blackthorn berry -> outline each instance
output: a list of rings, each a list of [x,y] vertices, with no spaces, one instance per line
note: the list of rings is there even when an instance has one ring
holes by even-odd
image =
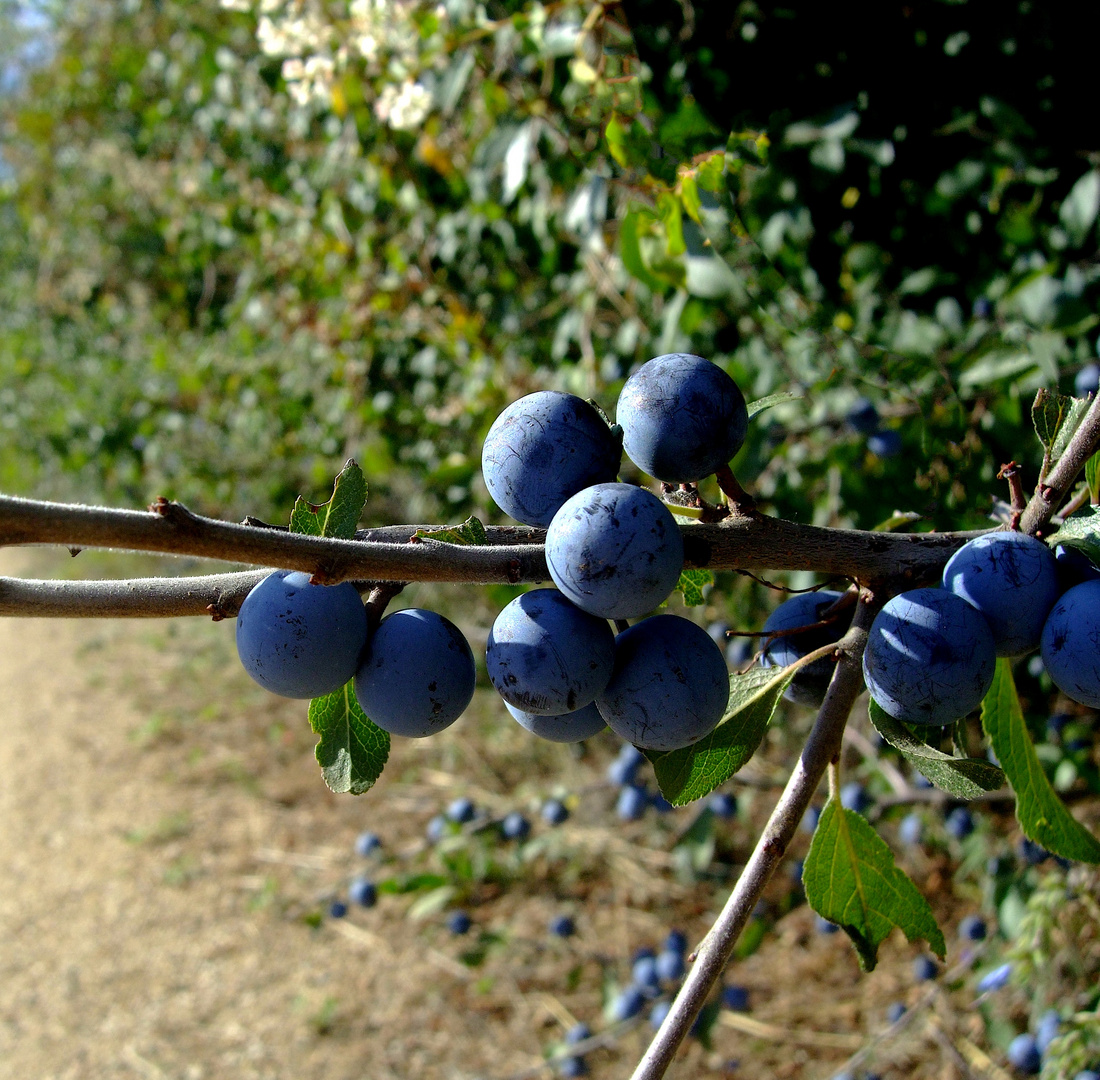
[[[644,1006],[646,997],[638,986],[630,985],[621,991],[612,1000],[609,1006],[608,1013],[609,1020],[614,1023],[625,1021],[639,1014]]]
[[[631,973],[633,984],[648,996],[653,996],[658,992],[660,977],[657,970],[656,957],[652,955],[640,956],[633,964]]]
[[[552,935],[559,937],[565,938],[573,936],[576,931],[575,923],[573,919],[566,915],[560,915],[553,918],[549,925],[549,930]]]
[[[357,838],[355,844],[355,850],[358,855],[365,857],[373,853],[381,847],[381,841],[376,833],[367,831],[360,834]]]
[[[985,922],[979,915],[967,915],[959,922],[958,933],[959,937],[964,940],[979,941],[984,940],[987,934],[987,927]]]
[[[1072,588],[1061,597],[1051,610],[1042,631],[1041,653],[1046,670],[1057,687],[1070,698],[1092,708],[1100,708],[1100,651],[1097,644],[1100,639],[1100,580],[1085,582]]]
[[[867,449],[877,457],[884,459],[895,456],[902,451],[902,440],[898,430],[891,428],[884,428],[869,436],[867,442]]]
[[[621,790],[616,807],[617,816],[622,820],[626,821],[639,820],[644,814],[648,801],[645,789],[632,785],[626,785]]]
[[[461,936],[469,932],[472,926],[472,919],[465,911],[455,911],[448,917],[447,924],[448,929],[452,934]]]
[[[666,948],[657,955],[655,962],[656,970],[658,977],[662,982],[673,983],[682,978],[686,970],[683,952],[670,950]]]
[[[918,981],[929,981],[935,979],[938,974],[938,966],[934,960],[926,956],[918,956],[913,963],[913,970],[914,978]]]
[[[592,1032],[588,1024],[583,1022],[579,1022],[569,1029],[564,1036],[564,1040],[567,1045],[573,1046],[585,1041],[592,1037]]]
[[[819,915],[815,919],[815,927],[819,933],[830,935],[839,931],[840,927],[836,924]]]
[[[744,397],[734,381],[722,369],[703,358],[689,354],[678,353],[659,356],[642,365],[624,384],[617,403],[616,420],[623,430],[623,445],[628,456],[644,473],[664,481],[676,483],[694,482],[709,476],[735,456],[747,435],[748,412]]]
[[[730,793],[716,792],[709,799],[707,805],[715,817],[728,820],[736,817],[738,806],[736,797]]]
[[[438,842],[446,834],[447,828],[447,818],[443,815],[435,815],[428,823],[426,827],[425,834],[428,840],[433,843]]]
[[[1076,375],[1074,385],[1075,395],[1079,397],[1085,397],[1096,394],[1100,388],[1100,366],[1093,362],[1084,366]]]
[[[530,832],[530,822],[519,812],[514,811],[507,814],[501,822],[501,833],[504,838],[510,840],[521,840],[526,839]]]
[[[560,800],[551,798],[545,801],[540,810],[540,816],[548,825],[555,826],[563,824],[569,818],[569,810]]]
[[[1051,1009],[1041,1015],[1036,1026],[1035,1035],[1036,1045],[1041,1055],[1046,1053],[1048,1047],[1058,1036],[1061,1025],[1061,1016],[1057,1010]]]
[[[482,450],[482,466],[484,481],[494,502],[510,516],[529,525],[546,526],[565,500],[587,486],[614,481],[622,458],[619,443],[595,408],[575,395],[552,391],[541,391],[521,398],[504,409],[489,430]]]
[[[950,836],[960,840],[971,834],[974,830],[974,822],[970,811],[965,807],[955,807],[947,816],[945,820],[945,829]]]
[[[1009,962],[1002,964],[986,973],[976,984],[976,988],[979,993],[985,993],[1000,990],[1009,983],[1014,966]]]
[[[900,1002],[895,1002],[888,1007],[886,1015],[888,1023],[892,1024],[897,1022],[906,1013],[907,1009],[904,1003]]]
[[[461,631],[449,620],[431,611],[412,608],[394,612],[383,619],[375,632],[355,677],[355,694],[364,712],[377,725],[390,733],[410,737],[426,737],[441,731],[457,720],[473,698],[476,674],[473,654]]]
[[[338,919],[346,917],[348,910],[347,904],[339,900],[333,900],[329,907],[329,914],[331,918]]]
[[[905,816],[899,824],[898,832],[899,840],[908,845],[915,845],[921,842],[923,831],[923,820],[918,813],[914,812]]]
[[[366,878],[359,877],[352,880],[349,886],[349,897],[352,902],[366,908],[372,908],[377,903],[377,891],[375,885]]]
[[[648,1022],[651,1028],[655,1031],[659,1029],[667,1016],[671,1008],[671,1002],[666,999],[662,999],[654,1003],[649,1013]]]
[[[848,411],[846,419],[849,425],[858,432],[865,435],[870,435],[878,430],[879,414],[874,404],[868,399],[861,397],[856,400]]]
[[[750,997],[748,988],[741,985],[727,985],[722,988],[721,999],[723,1007],[736,1012],[750,1012]]]
[[[786,667],[808,653],[836,641],[845,633],[851,620],[853,607],[839,612],[829,625],[797,634],[788,634],[768,641],[762,653],[761,662],[764,666]],[[836,591],[822,590],[817,592],[798,594],[777,607],[763,624],[763,632],[787,631],[815,624],[826,618],[828,611],[844,594]],[[826,656],[799,670],[783,695],[789,700],[815,708],[820,706],[835,668],[835,663]]]
[[[570,1056],[561,1060],[559,1067],[560,1076],[568,1080],[574,1080],[588,1075],[589,1068],[584,1058],[579,1056]]]
[[[355,674],[368,634],[365,608],[356,589],[348,582],[330,586],[310,584],[310,574],[278,569],[253,588],[242,604],[236,621],[236,643],[240,659],[247,673],[264,688],[286,697],[304,699],[323,696],[342,688]]]
[[[1027,1075],[1036,1075],[1041,1071],[1042,1057],[1034,1037],[1026,1032],[1012,1039],[1006,1051],[1006,1056],[1009,1062],[1021,1072]]]
[[[812,834],[816,829],[821,813],[821,807],[811,805],[806,810],[800,822],[800,827],[802,831]]]
[[[607,725],[594,702],[579,709],[559,715],[547,716],[526,712],[505,701],[505,706],[510,715],[524,728],[533,734],[549,741],[564,743],[576,743],[592,737],[605,729]]]
[[[587,613],[606,619],[627,619],[643,616],[661,604],[677,584],[683,565],[683,543],[680,530],[667,507],[648,490],[628,484],[606,483],[586,488],[566,501],[548,525],[545,543],[545,556],[550,575],[565,597]]]
[[[446,818],[456,824],[465,824],[473,820],[476,815],[476,807],[472,800],[464,795],[454,799],[447,807],[445,811]]]
[[[721,651],[701,627],[676,615],[657,615],[636,623],[616,636],[615,667],[610,681],[596,705],[612,730],[639,748],[667,751],[690,745],[711,732],[722,718],[729,698],[729,677]]]
[[[857,813],[862,813],[873,805],[874,801],[859,781],[850,781],[842,785],[839,794],[839,800],[842,807]]]
[[[688,944],[686,935],[680,930],[672,929],[667,936],[663,947],[664,951],[678,953],[682,955],[686,953]]]
[[[608,779],[614,784],[623,786],[634,783],[638,769],[645,758],[641,751],[629,743],[624,743],[617,756],[609,766],[607,771]]]

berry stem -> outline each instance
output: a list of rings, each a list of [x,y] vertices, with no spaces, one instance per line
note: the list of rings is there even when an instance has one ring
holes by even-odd
[[[728,500],[731,510],[735,513],[745,515],[755,514],[756,510],[755,500],[745,491],[737,480],[727,463],[716,470],[715,476],[721,490]]]

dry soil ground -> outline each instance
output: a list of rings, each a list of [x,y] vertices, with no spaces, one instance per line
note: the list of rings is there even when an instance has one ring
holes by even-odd
[[[596,742],[584,757],[531,739],[489,706],[436,740],[401,744],[377,789],[359,799],[330,795],[320,780],[302,703],[282,702],[254,687],[236,666],[231,624],[0,619],[0,1079],[11,1080],[127,1078],[205,1080],[490,1079],[537,1076],[546,1053],[577,1018],[598,1029],[608,982],[624,978],[635,946],[659,943],[671,924],[699,936],[723,893],[712,884],[676,880],[669,852],[685,811],[624,826],[610,812],[615,795],[601,777],[615,744]],[[763,948],[730,972],[753,993],[748,1019],[728,1015],[716,1026],[711,1050],[692,1043],[671,1076],[826,1077],[883,1022],[887,1003],[919,996],[908,969],[917,950],[895,934],[876,973],[861,977],[844,935],[818,936],[804,906],[781,919]],[[450,797],[466,792],[492,815],[517,807],[532,811],[556,787],[576,797],[572,820],[557,831],[539,825],[526,849],[462,840],[448,870],[422,838],[425,823]],[[444,872],[449,890],[382,896],[377,907],[337,920],[319,917],[353,874],[366,869],[381,880]],[[882,1047],[877,1066],[889,1076],[960,1077],[958,1052],[940,1049],[925,1031]],[[647,1038],[644,1024],[590,1058],[595,1077],[626,1077]],[[0,572],[70,572],[56,557],[0,551]],[[940,902],[953,904],[941,862],[926,858],[910,868]],[[439,904],[469,907],[476,930],[461,940],[447,934]],[[371,865],[353,855],[353,838],[366,827],[383,835],[385,858]],[[547,920],[560,911],[575,915],[579,934],[566,942],[546,935]],[[953,1039],[982,1040],[976,1018],[943,1013]],[[735,822],[719,847],[747,852],[752,829]],[[771,797],[761,793],[747,809],[759,818]],[[782,884],[772,902],[781,906],[790,886]]]

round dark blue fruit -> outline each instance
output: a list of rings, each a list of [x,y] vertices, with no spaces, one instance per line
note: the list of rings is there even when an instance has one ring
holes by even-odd
[[[1061,590],[1056,559],[1047,545],[1021,532],[999,531],[977,537],[956,551],[943,569],[943,587],[959,596],[983,615],[993,633],[997,656],[1022,656],[1038,647],[1043,625]]]
[[[606,723],[593,702],[577,710],[559,715],[549,716],[525,712],[505,701],[505,706],[510,715],[524,728],[540,738],[559,743],[572,743],[579,742],[594,736],[606,728]]]
[[[835,642],[847,631],[854,607],[837,613],[828,626],[772,639],[764,648],[761,660],[763,666],[786,667],[812,651]],[[785,631],[813,625],[826,619],[830,609],[844,594],[830,589],[816,592],[798,594],[777,607],[763,624],[763,632]],[[802,669],[795,675],[784,694],[788,700],[810,707],[820,707],[835,667],[834,662],[826,656]]]
[[[593,702],[609,681],[614,662],[614,634],[607,621],[581,610],[555,589],[537,589],[514,598],[498,615],[487,639],[486,662],[489,678],[506,703],[525,713],[552,716],[575,711]]]
[[[279,569],[262,580],[246,597],[237,616],[236,641],[239,657],[248,674],[264,688],[286,697],[306,699],[326,695],[344,686],[354,675],[368,635],[365,608],[355,587],[346,582],[331,586],[310,585],[310,574]]]
[[[629,458],[646,474],[669,483],[695,482],[709,476],[735,456],[746,438],[748,415],[745,399],[733,379],[716,365],[697,355],[679,353],[662,355],[646,362],[626,380],[618,399],[616,420],[623,430],[623,447]]]
[[[566,597],[584,611],[605,619],[626,619],[644,616],[664,601],[675,586],[683,567],[683,543],[680,531],[668,508],[648,490],[628,484],[608,483],[589,487],[566,500],[551,522],[546,534],[545,555],[551,578]]]
[[[729,699],[729,678],[722,652],[703,628],[681,617],[667,614],[644,619],[617,635],[615,667],[610,682],[596,704],[611,730],[639,748],[666,751],[688,746],[710,733],[720,723]]]
[[[1057,687],[1070,698],[1092,708],[1100,708],[1100,581],[1087,581],[1066,592],[1052,608],[1043,629],[1041,639],[1041,653],[1045,669]]]
[[[526,524],[546,527],[562,504],[575,493],[594,484],[615,481],[621,459],[620,442],[594,407],[575,395],[554,391],[541,391],[526,396],[506,407],[492,424],[482,449],[482,472],[492,500],[508,515]]]
[[[944,726],[966,715],[980,704],[993,681],[996,659],[994,636],[983,616],[967,602],[948,590],[925,588],[902,593],[888,601],[872,623],[863,660],[864,678],[871,696],[882,709],[896,719],[906,723]]]
[[[373,722],[390,733],[410,737],[426,737],[443,730],[456,720],[471,702],[475,685],[475,663],[470,647],[460,630],[446,618],[432,611],[412,608],[394,612],[381,620],[355,677],[354,690],[361,707]]]

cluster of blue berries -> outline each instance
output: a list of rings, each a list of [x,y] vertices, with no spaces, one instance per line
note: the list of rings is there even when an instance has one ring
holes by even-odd
[[[944,568],[941,588],[923,588],[902,593],[888,601],[871,626],[863,662],[864,678],[873,699],[889,715],[902,722],[921,725],[948,725],[979,706],[993,680],[997,656],[1019,657],[1040,648],[1044,667],[1057,687],[1073,700],[1100,708],[1100,668],[1097,644],[1100,639],[1100,575],[1088,564],[1084,574],[1090,579],[1067,584],[1056,557],[1045,544],[1020,532],[1000,531],[976,537],[957,551]]]
[[[856,431],[867,437],[867,449],[878,458],[887,458],[895,456],[901,451],[902,443],[901,436],[896,429],[882,427],[879,413],[873,402],[865,398],[859,398],[852,406],[847,415],[847,421]]]
[[[474,655],[460,630],[448,619],[432,611],[413,608],[395,611],[381,620],[373,634],[369,634],[366,610],[355,587],[347,582],[330,586],[311,584],[308,573],[277,570],[258,584],[245,599],[237,617],[236,638],[239,657],[251,678],[270,691],[291,698],[316,698],[335,692],[354,679],[354,693],[367,716],[380,727],[398,736],[423,737],[442,731],[460,716],[472,699],[475,683]]]
[[[672,353],[648,361],[626,381],[617,403],[617,429],[610,428],[595,408],[573,395],[552,391],[533,393],[509,405],[490,427],[482,452],[483,477],[490,494],[500,508],[520,522],[546,527],[546,561],[556,588],[525,593],[505,607],[492,626],[486,653],[488,676],[518,723],[541,737],[562,742],[581,741],[607,726],[636,746],[665,752],[691,744],[708,734],[720,721],[729,698],[728,674],[722,650],[697,624],[675,615],[648,615],[667,598],[679,580],[684,557],[681,533],[669,509],[650,490],[616,481],[623,449],[642,472],[668,483],[693,483],[724,467],[742,445],[747,431],[747,407],[739,388],[723,370],[702,357]],[[607,620],[642,620],[614,634]]]

